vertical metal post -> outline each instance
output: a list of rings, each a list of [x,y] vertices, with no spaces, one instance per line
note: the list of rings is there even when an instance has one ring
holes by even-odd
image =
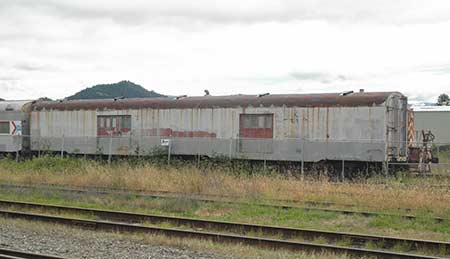
[[[232,144],[233,140],[234,139],[230,138],[229,145],[229,158],[232,159]]]
[[[169,139],[168,152],[168,165],[170,165],[171,153],[171,147],[172,143],[171,139]]]
[[[108,157],[108,162],[109,166],[111,164],[112,156],[112,143],[113,139],[112,132],[110,134],[109,148]]]
[[[16,162],[19,162],[19,150],[16,150]]]
[[[266,171],[267,165],[266,166],[266,161],[265,152],[264,155],[264,159],[263,166],[263,170]]]
[[[304,141],[302,138],[301,142],[302,140],[301,147],[301,180],[304,180],[304,155],[305,151],[304,146]]]
[[[84,159],[87,159],[87,152],[84,152],[82,149],[82,147],[80,147],[80,152],[83,153],[84,153]],[[86,144],[90,142],[87,140],[89,140],[87,136],[86,138],[85,136],[83,145],[87,145],[86,146],[88,145]]]
[[[343,183],[345,179],[345,161],[346,160],[342,159],[342,164],[341,177]]]
[[[389,162],[386,160],[383,164],[383,171],[386,177],[388,176],[389,172]]]
[[[64,146],[65,142],[64,144],[65,141],[64,134],[62,135],[61,150],[61,158],[65,157],[64,156]]]
[[[366,175],[368,178],[369,174],[369,162],[366,162]]]
[[[41,155],[41,138],[39,135],[38,140],[38,157],[42,156]]]
[[[200,166],[200,154],[197,153],[197,168],[201,167]]]
[[[436,145],[437,149],[437,154],[436,155],[439,160],[440,154],[439,156],[440,151],[440,147],[439,144]]]

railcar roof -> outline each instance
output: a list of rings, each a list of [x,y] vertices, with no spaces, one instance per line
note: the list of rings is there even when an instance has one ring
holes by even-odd
[[[7,100],[3,101],[0,101],[0,112],[7,111],[19,111],[27,104],[32,102],[32,100]]]
[[[253,107],[268,107],[272,106],[279,107],[336,107],[369,106],[378,105],[384,103],[388,97],[394,94],[404,97],[400,92],[357,92],[346,95],[339,93],[305,94],[289,94],[260,96],[256,95],[239,95],[187,97],[177,99],[167,98],[145,98],[113,99],[80,100],[62,101],[37,101],[32,104],[32,110],[86,110],[109,109],[139,109],[143,108],[166,109],[207,108]]]

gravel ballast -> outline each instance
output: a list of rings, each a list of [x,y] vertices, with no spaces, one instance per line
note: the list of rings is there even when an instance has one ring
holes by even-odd
[[[151,239],[147,239],[142,236],[133,236],[102,232],[98,232],[91,230],[75,229],[57,225],[0,218],[0,248],[17,250],[75,258],[91,258],[95,259],[106,258],[133,258],[133,259],[146,258],[229,258],[222,255],[218,255],[213,253],[194,251],[182,248],[152,244]]]

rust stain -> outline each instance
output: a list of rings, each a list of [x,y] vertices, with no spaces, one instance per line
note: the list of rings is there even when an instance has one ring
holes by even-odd
[[[205,131],[182,131],[174,130],[170,128],[151,128],[149,129],[143,129],[142,131],[142,135],[145,136],[151,136],[172,137],[180,137],[191,138],[195,137],[202,138],[202,137],[209,138],[216,138],[218,134]]]

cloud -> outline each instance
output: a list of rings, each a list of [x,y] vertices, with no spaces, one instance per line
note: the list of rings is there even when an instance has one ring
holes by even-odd
[[[338,81],[345,81],[350,79],[346,76],[340,74],[336,75],[328,74],[330,73],[314,72],[293,72],[289,74],[291,76],[297,80],[302,81],[318,81],[324,84],[327,84],[332,83]]]
[[[194,1],[168,0],[163,2],[155,0],[114,1],[108,0],[74,1],[70,0],[2,0],[0,4],[0,10],[7,14],[11,11],[30,10],[66,18],[85,19],[110,19],[123,24],[141,24],[149,21],[157,23],[174,23],[184,22],[223,23],[287,22],[291,21],[322,20],[333,22],[367,22],[404,24],[405,23],[430,22],[448,21],[450,10],[448,1],[442,0],[427,1],[423,0],[374,0],[369,2],[356,0],[343,0],[339,1],[333,0],[269,0],[263,1],[255,0],[241,1],[235,0],[223,1],[201,0]]]
[[[428,67],[420,69],[419,71],[424,72],[432,73],[436,75],[445,75],[450,74],[450,65],[446,65],[448,64],[444,65],[431,67]]]
[[[189,95],[202,95],[205,88],[216,94],[257,93],[337,92],[364,88],[368,91],[397,90],[413,95],[423,92],[425,87],[431,97],[440,93],[450,80],[446,73],[450,58],[447,54],[450,40],[446,33],[450,28],[450,3],[446,1],[398,0],[394,1],[382,0],[367,1],[351,0],[272,0],[224,1],[204,0],[192,1],[170,0],[165,1],[147,0],[121,1],[94,0],[86,1],[60,0],[0,0],[0,79],[9,84],[3,98],[31,98],[42,96],[61,98],[95,84],[116,82],[125,79],[137,82],[148,88],[164,94],[177,95],[185,93]]]
[[[48,70],[51,68],[49,67],[44,65],[32,63],[22,62],[24,63],[18,63],[14,65],[13,64],[13,68],[17,70],[30,72],[33,71],[39,71]]]

